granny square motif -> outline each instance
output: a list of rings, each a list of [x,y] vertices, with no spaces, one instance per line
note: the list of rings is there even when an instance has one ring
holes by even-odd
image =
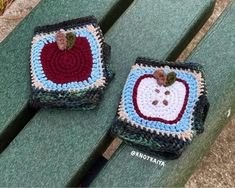
[[[132,67],[126,82],[122,93],[121,100],[118,110],[116,119],[111,129],[111,133],[118,136],[134,146],[136,146],[143,150],[149,151],[153,153],[162,155],[166,157],[173,158],[178,157],[182,152],[185,147],[192,139],[195,134],[203,132],[203,125],[209,106],[207,99],[207,91],[202,66],[195,63],[181,63],[157,61],[145,58],[138,58]],[[167,86],[159,84],[159,80],[157,81],[155,76],[156,72],[163,72],[172,76],[173,82]]]
[[[93,16],[76,19],[52,25],[44,26],[35,28],[35,32],[32,42],[30,64],[31,74],[32,94],[31,105],[35,107],[55,107],[85,109],[91,109],[98,105],[99,102],[104,89],[113,76],[112,72],[109,70],[110,48],[104,41],[104,37],[96,19]]]

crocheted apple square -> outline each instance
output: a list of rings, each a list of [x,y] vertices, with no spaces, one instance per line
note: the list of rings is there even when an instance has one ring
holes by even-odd
[[[191,140],[194,134],[203,131],[203,123],[208,106],[206,95],[206,88],[202,68],[199,64],[191,63],[185,63],[159,62],[143,58],[139,58],[131,70],[129,74],[123,90],[117,116],[117,120],[113,127],[113,131],[121,137],[136,144],[147,145],[142,143],[147,140],[158,143],[158,147],[152,149],[171,152],[177,150],[174,148],[169,149],[168,143],[169,138],[182,144],[177,149],[181,149],[185,143]],[[160,81],[156,75],[157,72],[166,74],[165,83]],[[140,138],[143,133],[147,138]],[[120,128],[122,131],[116,131]],[[133,134],[136,139],[133,139]],[[140,135],[138,138],[138,131]],[[166,145],[168,149],[164,148]]]
[[[31,72],[32,92],[33,94],[31,102],[32,106],[47,107],[71,107],[88,109],[96,106],[102,92],[105,87],[112,77],[112,73],[108,70],[108,66],[110,53],[110,47],[104,43],[104,38],[95,18],[93,17],[85,17],[52,25],[39,27],[35,28],[35,34],[32,41],[30,64]]]

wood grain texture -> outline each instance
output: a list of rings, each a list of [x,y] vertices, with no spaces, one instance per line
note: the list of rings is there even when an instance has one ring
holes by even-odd
[[[85,112],[62,110],[40,110],[38,114],[29,122],[25,128],[2,154],[0,157],[0,173],[3,174],[0,178],[0,182],[5,186],[14,185],[54,186],[63,185],[88,161],[95,156],[94,153],[100,146],[104,144],[104,138],[115,115],[119,100],[120,94],[131,66],[138,56],[145,56],[160,59],[166,58],[184,36],[200,18],[205,11],[212,9],[213,1],[207,0],[189,2],[188,0],[177,1],[169,0],[170,1],[160,0],[158,4],[153,0],[142,1],[135,1],[130,7],[106,34],[106,40],[112,47],[112,54],[111,67],[117,75],[106,91],[103,100],[98,108],[94,110]],[[121,173],[120,169],[116,167],[115,171]],[[18,161],[25,161],[23,164]]]
[[[168,187],[183,186],[199,162],[210,147],[218,135],[225,124],[229,121],[235,110],[235,100],[234,96],[235,92],[235,81],[234,83],[235,63],[234,61],[235,57],[234,53],[235,35],[234,31],[235,25],[235,19],[234,15],[235,11],[235,4],[232,4],[223,14],[218,21],[187,60],[201,63],[205,68],[207,83],[208,83],[209,101],[211,105],[208,116],[206,120],[204,133],[194,139],[193,143],[188,146],[186,150],[179,159],[170,161],[165,161],[166,166],[160,168],[147,161],[137,158],[132,157],[130,154],[134,149],[123,144],[110,160],[102,171],[94,181],[92,186],[109,186],[109,185],[121,187],[122,186],[127,186]]]

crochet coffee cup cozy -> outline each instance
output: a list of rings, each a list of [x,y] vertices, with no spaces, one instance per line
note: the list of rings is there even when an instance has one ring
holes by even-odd
[[[104,43],[104,38],[95,18],[93,16],[76,19],[52,25],[44,26],[36,28],[32,42],[30,63],[31,75],[32,94],[31,105],[35,107],[55,107],[83,109],[91,109],[98,105],[102,94],[107,84],[111,79],[113,75],[109,68],[110,53],[111,47]]]
[[[207,91],[204,77],[204,73],[201,65],[194,63],[181,63],[157,61],[144,58],[138,58],[132,67],[123,90],[120,103],[115,121],[111,128],[112,134],[121,138],[126,142],[143,150],[168,158],[175,158],[179,157],[187,144],[190,143],[194,135],[203,132],[203,126],[209,106],[207,98]]]

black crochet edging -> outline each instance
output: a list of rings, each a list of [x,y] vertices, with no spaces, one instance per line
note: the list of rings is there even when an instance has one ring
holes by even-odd
[[[110,129],[110,134],[113,136],[117,136],[122,139],[127,143],[143,151],[168,159],[173,159],[177,158],[181,155],[185,148],[191,141],[189,140],[184,141],[178,138],[171,135],[169,136],[160,134],[156,134],[157,131],[151,132],[145,128],[141,129],[140,127],[136,127],[127,122],[120,119],[119,118],[117,113],[116,117]],[[184,70],[190,69],[192,71],[196,71],[198,74],[200,71],[204,80],[203,83],[203,90],[199,99],[196,103],[194,108],[192,130],[194,130],[196,134],[202,133],[204,129],[204,122],[206,118],[209,107],[209,103],[207,97],[207,88],[205,83],[203,67],[199,64],[195,63],[185,63],[175,62],[157,61],[146,58],[137,58],[135,64],[146,66],[152,66],[156,67],[167,66]]]
[[[187,140],[186,142],[176,137],[164,135],[160,134],[160,135],[156,134],[156,132],[151,133],[145,129],[138,128],[133,126],[129,123],[125,121],[120,120],[117,116],[116,118],[110,129],[110,133],[113,137],[117,136],[125,141],[124,142],[137,148],[143,151],[168,159],[174,159],[179,157],[183,151],[185,147],[190,141]]]
[[[207,94],[207,86],[205,82],[205,75],[204,70],[202,65],[198,63],[188,62],[187,63],[181,62],[160,61],[148,58],[142,57],[138,57],[136,60],[135,64],[146,66],[157,67],[166,66],[166,65],[170,67],[184,70],[191,71],[191,72],[196,71],[196,73],[201,73],[203,79],[202,83],[203,87],[198,100],[195,105],[193,114],[194,118],[193,119],[192,130],[195,130],[195,133],[198,134],[202,133],[204,131],[204,127],[203,126],[210,106],[208,101]]]
[[[72,28],[84,26],[88,24],[94,24],[92,25],[97,26],[97,19],[93,16],[86,16],[88,17],[83,17],[70,20],[65,21],[58,23],[50,25],[43,26],[39,26],[35,27],[34,32],[34,34],[46,33],[50,32],[57,31],[63,28],[64,29],[70,29]]]
[[[30,101],[29,101],[31,106],[35,108],[69,108],[79,110],[88,110],[93,109],[98,106],[100,101],[101,101],[103,94],[104,91],[108,83],[112,80],[114,76],[113,72],[109,70],[110,57],[111,53],[111,48],[108,44],[104,43],[103,48],[103,52],[102,62],[104,70],[104,76],[106,79],[106,85],[95,89],[88,89],[85,93],[84,91],[72,92],[73,93],[66,91],[46,91],[42,89],[38,89],[33,86],[33,84],[31,79],[31,91],[32,92]],[[80,95],[78,96],[75,95]]]
[[[181,70],[186,70],[190,69],[192,72],[192,70],[197,72],[197,73],[201,72],[203,77],[204,77],[204,70],[202,65],[198,63],[188,62],[187,63],[181,62],[173,62],[169,61],[157,60],[152,59],[143,57],[138,57],[136,60],[135,64],[147,66],[159,67],[164,66],[168,66],[174,68],[183,69]]]
[[[201,134],[204,130],[204,123],[207,116],[210,105],[208,101],[208,99],[206,95],[204,94],[200,96],[198,102],[197,100],[196,104],[194,108],[193,117],[193,125],[192,130],[195,130],[196,132],[196,134]]]
[[[112,79],[114,76],[114,74],[109,68],[111,52],[111,47],[104,42],[104,37],[102,31],[97,23],[97,19],[93,16],[87,16],[89,17],[84,17],[66,21],[51,25],[41,26],[35,28],[35,34],[48,33],[60,30],[61,28],[65,29],[69,29],[77,27],[81,27],[90,24],[92,24],[96,30],[98,39],[99,39],[101,46],[101,62],[105,79],[106,79],[106,84],[98,88],[93,89],[89,89],[84,92],[83,90],[74,92],[64,91],[46,91],[42,89],[38,89],[33,86],[32,79],[31,82],[31,86],[32,96],[30,100],[31,106],[37,108],[54,108],[52,107],[61,108],[72,108],[76,109],[87,110],[95,108],[99,103],[102,97],[104,90],[107,85]],[[32,67],[29,68],[32,70]]]
[[[32,107],[37,108],[72,108],[76,109],[87,110],[95,108],[98,104],[100,100],[101,96],[101,91],[98,89],[94,91],[90,91],[81,96],[75,96],[71,97],[67,96],[70,94],[66,93],[64,93],[64,97],[60,97],[58,96],[63,95],[58,91],[54,91],[46,92],[43,90],[38,90],[38,89],[33,91],[33,95],[31,100],[30,103]],[[52,98],[49,100],[43,98],[45,98]],[[44,95],[43,97],[41,96]]]

